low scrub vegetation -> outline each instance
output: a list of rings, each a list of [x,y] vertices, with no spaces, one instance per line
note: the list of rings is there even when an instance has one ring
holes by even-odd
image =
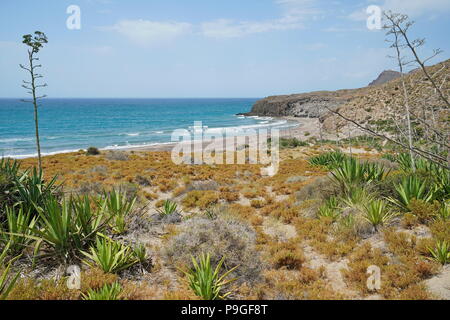
[[[273,177],[260,176],[260,167],[251,165],[175,166],[166,152],[103,152],[98,156],[88,156],[83,152],[44,157],[41,173],[32,167],[32,160],[17,161],[2,159],[0,165],[0,299],[74,299],[97,300],[137,299],[359,299],[375,293],[387,299],[428,299],[432,296],[423,282],[440,273],[450,260],[449,171],[417,158],[415,171],[407,155],[390,153],[383,159],[371,154],[354,156],[333,149],[326,144],[303,148],[295,141],[285,141],[279,173]],[[76,290],[67,288],[64,267],[73,264],[82,266],[82,287]],[[370,264],[380,266],[382,273],[382,287],[377,293],[366,288],[367,268]]]

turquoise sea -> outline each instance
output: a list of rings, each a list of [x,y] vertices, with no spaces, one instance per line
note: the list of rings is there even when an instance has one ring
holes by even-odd
[[[248,112],[257,99],[241,98],[234,99],[45,99],[40,101],[39,118],[41,146],[43,154],[51,154],[75,151],[93,146],[103,149],[117,149],[142,146],[146,146],[170,142],[172,131],[176,129],[188,129],[194,125],[194,121],[202,121],[204,126],[211,128],[223,128],[234,127],[243,128],[276,127],[281,128],[295,125],[286,121],[264,117],[248,117],[236,116],[237,113]],[[18,99],[0,99],[0,156],[19,158],[36,156],[35,145],[33,109],[32,104],[22,102]]]

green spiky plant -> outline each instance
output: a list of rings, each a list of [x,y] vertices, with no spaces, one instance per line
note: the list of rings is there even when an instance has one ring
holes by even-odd
[[[390,170],[385,170],[384,166],[375,163],[363,162],[363,165],[365,173],[365,180],[369,182],[376,181],[382,181],[390,172]]]
[[[35,167],[30,172],[26,172],[15,180],[15,202],[21,204],[25,211],[29,211],[37,215],[37,208],[42,208],[47,200],[57,195],[61,187],[56,184],[57,176],[54,176],[50,181],[46,182],[44,178],[43,171],[38,171]]]
[[[126,220],[129,215],[132,211],[137,199],[138,198],[134,196],[130,201],[125,193],[119,191],[113,190],[110,192],[104,194],[105,202],[105,206],[110,218],[110,226],[116,234],[123,234],[126,230]]]
[[[0,300],[5,300],[8,296],[17,281],[18,277],[20,276],[20,272],[17,272],[15,275],[11,274],[11,266],[14,261],[20,257],[18,256],[15,258],[8,261],[6,256],[10,255],[9,248],[10,250],[10,245],[8,242],[0,253]],[[2,270],[1,270],[3,266],[7,266]]]
[[[342,202],[349,207],[359,209],[357,210],[362,210],[364,209],[364,205],[371,202],[375,198],[373,194],[370,193],[365,189],[361,187],[357,186],[355,187],[351,187],[347,193],[346,196],[343,197]]]
[[[345,154],[339,151],[335,151],[333,152],[329,152],[325,153],[312,157],[308,160],[311,165],[316,166],[323,166],[328,168],[329,169],[333,169],[337,167],[344,161],[349,157],[345,155]]]
[[[408,211],[408,209],[413,199],[420,200],[427,202],[432,201],[434,196],[433,191],[427,191],[427,181],[419,178],[415,176],[409,176],[402,179],[401,183],[396,185],[395,188],[397,194],[395,198],[388,198],[391,202]]]
[[[102,209],[92,210],[89,198],[84,198],[71,198],[60,203],[56,198],[51,198],[45,203],[44,208],[38,208],[40,223],[32,229],[34,235],[34,239],[37,240],[35,252],[38,251],[42,243],[45,243],[47,252],[39,256],[41,257],[56,256],[66,262],[78,256],[79,251],[85,249],[95,241],[96,235],[104,230],[108,220],[102,223],[103,217]]]
[[[188,271],[180,270],[184,273],[188,280],[190,288],[193,290],[196,295],[206,300],[211,300],[224,299],[232,293],[230,292],[222,292],[225,286],[236,280],[234,279],[226,280],[226,277],[237,268],[237,266],[220,275],[222,266],[225,260],[225,257],[222,258],[214,269],[211,265],[210,255],[202,253],[198,260],[192,257],[193,268]]]
[[[113,240],[105,236],[98,236],[96,240],[96,245],[91,247],[90,248],[89,252],[81,251],[88,259],[83,260],[84,263],[92,267],[97,266],[106,273],[117,273],[130,267],[139,262],[139,257],[136,256],[136,252],[134,252],[132,248],[121,243]]]
[[[147,255],[145,246],[142,244],[138,244],[137,246],[133,247],[134,256],[136,257],[138,261],[142,264],[147,262]]]
[[[10,251],[13,255],[21,253],[23,249],[29,245],[33,241],[30,237],[32,236],[32,230],[35,226],[37,221],[37,217],[32,217],[29,211],[25,213],[22,207],[16,208],[6,207],[6,217],[5,228],[0,227],[0,240],[4,243],[9,243],[10,247]]]
[[[335,197],[330,197],[326,202],[325,204],[320,207],[318,211],[317,216],[323,218],[330,218],[334,221],[336,221],[340,216],[340,208],[338,199]]]
[[[178,204],[170,200],[165,200],[161,209],[158,209],[157,212],[162,216],[167,216],[173,214],[177,212]]]
[[[111,284],[106,284],[102,287],[101,288],[96,290],[90,289],[85,293],[82,293],[82,296],[83,300],[93,300],[97,301],[106,300],[119,300],[119,296],[122,291],[122,286],[117,282],[115,282]]]
[[[428,247],[428,251],[429,251],[432,257],[431,259],[440,263],[443,265],[450,263],[450,244],[446,241],[437,241],[434,248]]]
[[[384,225],[390,221],[397,215],[388,209],[385,201],[381,200],[373,200],[368,204],[364,206],[365,210],[364,215],[364,219],[368,221],[377,231],[378,227]]]
[[[361,162],[354,158],[346,159],[340,164],[331,172],[333,179],[341,188],[344,192],[348,192],[352,188],[362,183],[369,184],[374,181],[380,181],[384,179],[389,172],[386,171],[383,166],[373,163]]]
[[[437,213],[437,218],[445,221],[450,219],[450,201],[446,201],[448,202],[445,202]]]

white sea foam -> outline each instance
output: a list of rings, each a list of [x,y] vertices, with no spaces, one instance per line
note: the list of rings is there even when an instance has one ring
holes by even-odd
[[[35,138],[27,137],[25,138],[12,138],[0,139],[0,143],[4,143],[17,142],[27,141],[31,141]]]

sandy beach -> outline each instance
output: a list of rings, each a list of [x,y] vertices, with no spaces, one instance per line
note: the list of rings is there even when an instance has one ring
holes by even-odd
[[[275,119],[286,120],[293,122],[297,122],[299,124],[295,127],[280,130],[280,137],[287,138],[296,138],[302,141],[308,140],[313,137],[318,138],[320,137],[319,121],[318,119],[308,118],[284,117],[273,118]],[[159,144],[150,146],[138,147],[133,147],[122,150],[131,151],[171,151],[177,143],[168,143],[164,144]],[[203,145],[204,148],[212,142],[206,142]],[[231,138],[228,138],[224,141],[234,140],[235,136]],[[219,144],[217,150],[221,152]]]

